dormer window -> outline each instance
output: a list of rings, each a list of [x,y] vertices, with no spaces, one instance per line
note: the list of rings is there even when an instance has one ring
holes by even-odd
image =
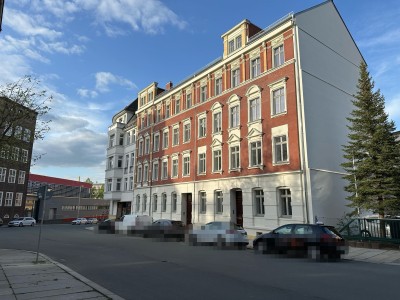
[[[228,48],[229,54],[233,52],[242,47],[242,38],[240,34],[239,36],[237,36],[228,42]]]

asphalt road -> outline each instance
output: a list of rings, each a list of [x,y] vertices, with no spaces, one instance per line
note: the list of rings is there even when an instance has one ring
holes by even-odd
[[[400,292],[397,285],[400,280],[400,270],[398,266],[384,265],[344,260],[337,262],[317,262],[302,258],[292,258],[285,256],[255,255],[251,250],[218,250],[207,247],[195,247],[175,242],[163,243],[137,237],[95,233],[84,226],[60,225],[43,225],[40,252],[65,265],[100,285],[126,299],[312,299],[398,299]],[[10,228],[3,226],[0,230],[0,248],[22,249],[36,251],[39,231],[39,227]]]

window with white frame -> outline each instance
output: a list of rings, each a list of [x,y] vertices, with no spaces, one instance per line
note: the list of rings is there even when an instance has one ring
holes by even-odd
[[[25,182],[25,176],[26,172],[21,170],[19,170],[18,183],[19,184],[24,184]]]
[[[228,54],[229,54],[242,47],[242,36],[240,35],[237,36],[228,41]]]
[[[141,183],[142,181],[142,173],[143,175],[142,170],[142,165],[138,165],[137,170],[137,183]]]
[[[251,78],[254,78],[261,74],[260,63],[260,58],[258,57],[253,59],[252,59],[250,63],[251,65]]]
[[[172,212],[176,212],[177,210],[177,196],[176,192],[172,192],[171,195],[171,196]]]
[[[199,116],[198,122],[198,126],[199,126],[198,130],[198,134],[199,138],[207,136],[206,135],[206,116],[204,115],[200,117]]]
[[[12,206],[13,194],[13,192],[6,192],[5,200],[5,204],[3,205],[8,206]]]
[[[186,154],[183,156],[183,160],[182,164],[183,162],[182,175],[185,176],[189,176],[190,174],[190,154]]]
[[[2,167],[0,167],[0,182],[5,182],[6,178],[7,169]]]
[[[183,126],[184,131],[183,142],[186,143],[190,141],[191,129],[191,125],[190,121],[186,122],[185,122]]]
[[[240,124],[240,112],[239,105],[234,105],[236,106],[230,107],[230,128],[234,128],[239,126]]]
[[[119,138],[119,145],[122,145],[120,146],[124,145],[124,133],[120,133]]]
[[[236,37],[235,40],[235,48],[237,49],[241,48],[242,44],[242,36],[240,35]]]
[[[172,159],[172,173],[171,177],[175,178],[178,177],[178,157],[176,156],[175,155]]]
[[[213,172],[221,172],[222,170],[222,150],[220,149],[214,149],[213,152]]]
[[[179,125],[175,125],[173,128],[173,132],[172,143],[173,146],[179,145]]]
[[[233,88],[239,85],[240,81],[240,68],[238,67],[234,69],[231,72],[231,87]]]
[[[22,206],[23,193],[16,193],[15,202],[15,206]]]
[[[114,158],[115,157],[111,156],[109,157],[108,158],[108,169],[113,169],[114,167]]]
[[[112,179],[107,179],[107,191],[110,192],[112,191]]]
[[[207,209],[206,192],[204,191],[200,191],[199,194],[200,211],[201,214],[206,214],[207,210]]]
[[[150,153],[150,138],[151,137],[147,136],[145,138],[144,153],[145,155]]]
[[[178,114],[180,111],[180,100],[181,99],[177,98],[175,100],[175,114]]]
[[[128,145],[131,143],[131,133],[132,132],[128,131],[126,133],[126,140],[125,144]]]
[[[12,147],[12,152],[11,159],[17,161],[18,161],[19,157],[19,153],[20,149],[17,147]]]
[[[277,136],[273,137],[274,153],[274,163],[284,163],[288,162],[288,149],[287,136],[285,135],[280,135],[282,136]]]
[[[137,195],[136,198],[136,212],[139,212],[140,210],[140,195]]]
[[[291,217],[292,215],[291,193],[290,189],[286,188],[280,188],[279,190],[278,188],[279,200],[280,203],[279,203],[281,215],[281,217]]]
[[[145,194],[143,194],[143,202],[142,211],[145,212],[147,211],[147,195]]]
[[[115,134],[111,134],[113,135],[110,135],[109,140],[109,146],[110,148],[114,146],[115,140]]]
[[[121,155],[122,156],[118,156],[117,161],[117,166],[118,168],[122,168],[123,162],[123,156]]]
[[[276,67],[280,66],[280,65],[284,64],[284,48],[283,44],[281,44],[273,49],[273,66]]]
[[[16,174],[18,172],[14,169],[9,169],[8,179],[8,183],[15,183],[16,178]]]
[[[155,152],[159,151],[160,138],[160,134],[159,133],[155,133],[153,136],[153,151]]]
[[[143,139],[140,139],[138,145],[138,155],[141,156],[143,155]]]
[[[199,153],[198,156],[198,174],[205,174],[206,172],[206,153]]]
[[[0,158],[8,159],[8,155],[9,147],[6,145],[5,145],[1,148],[0,153]]]
[[[152,179],[153,181],[157,181],[158,180],[159,168],[159,163],[158,161],[154,161],[152,167]]]
[[[205,102],[207,98],[207,85],[202,85],[200,88],[200,100],[201,102]]]
[[[124,191],[128,191],[128,178],[124,178]]]
[[[222,77],[218,77],[216,78],[215,79],[215,96],[217,96],[221,94],[222,92]]]
[[[21,161],[25,163],[27,163],[28,159],[28,150],[22,149],[21,157]]]
[[[131,153],[130,156],[130,162],[129,169],[129,173],[133,173],[134,159],[134,153]]]
[[[149,167],[147,163],[145,165],[144,163],[143,170],[143,182],[146,183],[149,181],[149,176],[148,178],[149,172]]]
[[[150,109],[147,113],[146,124],[148,128],[152,122],[151,121],[152,115]]]
[[[168,102],[165,106],[165,118],[169,118],[171,113],[170,110],[170,105]]]
[[[133,190],[133,176],[130,176],[129,179],[129,190]]]
[[[240,150],[239,145],[234,145],[229,148],[230,152],[230,169],[232,170],[236,170],[240,168]]]
[[[158,206],[158,196],[159,195],[155,194],[153,196],[153,212],[157,212]]]
[[[192,95],[193,94],[190,93],[186,94],[186,109],[187,109],[191,108],[192,104]]]
[[[220,133],[222,130],[222,112],[220,111],[218,111],[213,113],[213,133]]]
[[[168,179],[168,162],[166,159],[162,161],[162,179]]]
[[[235,42],[234,40],[230,40],[228,43],[228,53],[232,53],[235,49]]]
[[[286,107],[285,92],[285,88],[283,87],[277,89],[272,91],[272,115],[277,115],[286,112]]]
[[[23,134],[23,140],[26,142],[30,142],[31,138],[31,130],[26,128],[25,127]]]
[[[3,198],[3,193],[4,192],[0,191],[0,206],[2,206]]]
[[[261,105],[260,98],[258,97],[254,98],[249,100],[249,121],[252,122],[256,121],[261,119]]]
[[[260,166],[262,165],[262,152],[261,141],[252,141],[254,142],[250,142],[250,165],[251,167]]]
[[[161,210],[162,212],[166,212],[167,208],[167,195],[166,193],[162,193],[161,196]]]
[[[165,149],[169,147],[169,132],[168,130],[164,130],[163,133],[163,149]]]
[[[121,178],[117,178],[116,181],[116,191],[121,191],[121,181],[122,179]]]
[[[258,216],[264,216],[265,212],[264,199],[264,193],[262,189],[254,189],[253,191],[253,195],[255,211],[255,215]]]
[[[215,191],[215,200],[216,210],[216,214],[222,214],[223,212],[223,196],[222,191]]]
[[[140,118],[140,120],[141,128],[145,128],[145,124],[146,126],[145,121],[145,116],[143,113]]]

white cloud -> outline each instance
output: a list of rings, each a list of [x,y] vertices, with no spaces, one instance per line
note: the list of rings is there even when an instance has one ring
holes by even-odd
[[[134,89],[137,88],[136,85],[127,79],[124,78],[113,74],[109,72],[99,72],[95,74],[96,82],[96,89],[101,92],[105,92],[109,91],[109,85],[112,84],[116,84],[122,86],[124,86],[130,89]]]
[[[395,121],[396,124],[398,129],[400,128],[400,94],[398,94],[388,99],[386,99],[386,112],[388,113],[391,120]]]
[[[80,54],[84,52],[85,48],[84,46],[75,45],[69,46],[68,43],[64,42],[48,42],[40,41],[40,48],[41,50],[49,53],[53,53],[55,52],[69,55],[70,54]]]
[[[97,97],[98,93],[96,91],[85,89],[78,89],[77,92],[78,95],[84,98],[93,98]]]

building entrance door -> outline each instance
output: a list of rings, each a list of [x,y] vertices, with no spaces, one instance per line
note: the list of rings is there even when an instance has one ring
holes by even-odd
[[[186,225],[192,224],[192,194],[190,193],[187,194],[186,203]]]

